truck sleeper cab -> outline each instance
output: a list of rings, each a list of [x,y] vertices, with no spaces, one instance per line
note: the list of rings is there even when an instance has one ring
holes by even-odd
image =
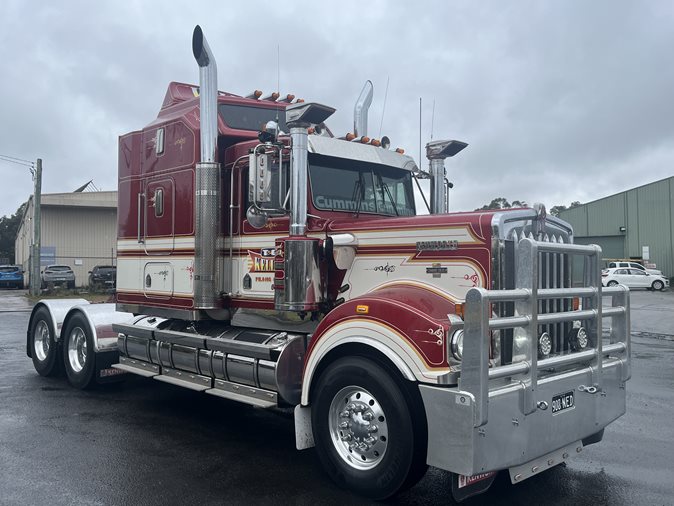
[[[457,141],[438,141],[426,146],[432,172],[421,172],[410,157],[366,140],[366,124],[356,122],[354,134],[334,139],[324,122],[334,110],[322,105],[218,92],[214,58],[198,26],[192,44],[200,71],[200,87],[172,82],[157,120],[143,130],[120,138],[120,177],[117,306],[87,305],[77,301],[39,304],[31,316],[26,349],[40,375],[54,375],[64,366],[70,383],[82,389],[103,380],[102,370],[132,373],[197,391],[262,407],[294,407],[297,449],[315,447],[321,462],[335,482],[368,498],[384,499],[415,484],[430,465],[452,472],[452,496],[459,501],[488,489],[497,471],[508,469],[514,484],[560,463],[602,437],[605,426],[625,412],[625,383],[630,377],[629,299],[625,287],[602,288],[599,247],[574,245],[572,228],[537,205],[532,209],[446,214],[444,160],[467,146]],[[417,216],[412,191],[413,177],[432,177],[431,212],[429,216]],[[573,265],[583,265],[582,286],[571,286]],[[604,319],[610,319],[610,334],[601,334]],[[367,84],[356,108],[368,102]]]

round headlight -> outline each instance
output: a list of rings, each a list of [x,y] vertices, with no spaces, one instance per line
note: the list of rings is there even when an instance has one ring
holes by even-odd
[[[544,332],[539,338],[538,343],[538,357],[542,359],[549,356],[552,349],[552,342],[550,337],[548,333]]]
[[[462,360],[463,346],[464,330],[456,330],[452,335],[450,342],[451,353],[456,360]]]
[[[586,331],[583,327],[580,327],[572,329],[569,341],[571,346],[574,351],[579,351],[586,348],[588,344],[588,336]]]

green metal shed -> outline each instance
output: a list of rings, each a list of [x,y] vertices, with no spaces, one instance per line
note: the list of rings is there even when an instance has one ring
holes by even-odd
[[[622,258],[643,259],[646,254],[650,263],[655,263],[665,276],[674,277],[674,176],[657,181],[569,209],[561,212],[559,216],[570,223],[574,228],[575,242],[579,244],[599,244],[602,248],[604,258]]]

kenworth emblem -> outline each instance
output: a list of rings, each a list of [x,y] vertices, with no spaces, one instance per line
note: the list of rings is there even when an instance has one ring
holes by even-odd
[[[459,246],[459,242],[456,240],[440,240],[436,241],[417,241],[416,246],[417,251],[430,251],[453,250],[457,250]]]

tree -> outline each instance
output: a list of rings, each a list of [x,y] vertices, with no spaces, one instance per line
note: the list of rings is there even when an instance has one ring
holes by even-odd
[[[5,216],[0,218],[0,258],[7,258],[11,264],[15,263],[15,242],[17,234],[27,203],[23,203],[12,216]]]
[[[502,197],[499,197],[492,200],[489,204],[485,205],[475,211],[482,210],[506,209],[524,207],[529,207],[525,201],[515,200],[511,203],[506,199]]]
[[[550,214],[554,216],[559,216],[559,214],[563,211],[582,205],[580,201],[573,201],[568,207],[564,205],[560,205],[554,206],[550,209]]]

